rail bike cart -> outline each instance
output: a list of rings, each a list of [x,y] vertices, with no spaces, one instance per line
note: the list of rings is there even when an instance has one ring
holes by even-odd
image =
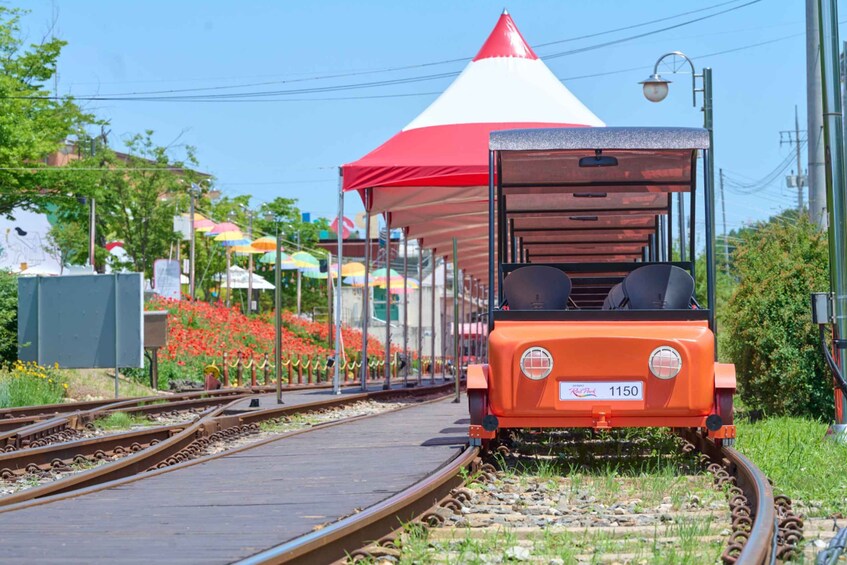
[[[697,151],[710,158],[708,131],[690,128],[607,128],[534,129],[491,132],[490,140],[489,233],[490,277],[488,364],[470,365],[467,378],[471,441],[478,445],[495,438],[499,430],[511,428],[584,428],[649,427],[702,428],[719,443],[730,443],[734,437],[732,401],[736,385],[734,365],[716,362],[714,310],[695,294],[695,261],[673,261],[675,221],[673,205],[687,192],[689,225],[695,226]],[[711,228],[712,187],[705,186],[708,297],[714,298],[714,258]],[[686,240],[688,258],[695,257],[694,233]]]

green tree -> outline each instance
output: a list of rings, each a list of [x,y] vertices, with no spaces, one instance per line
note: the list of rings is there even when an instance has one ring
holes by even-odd
[[[741,233],[734,254],[735,270],[740,280],[736,291],[729,301],[724,318],[727,354],[737,367],[741,399],[750,406],[764,410],[768,414],[802,415],[828,419],[833,413],[832,383],[820,353],[817,329],[811,322],[809,298],[811,292],[828,288],[828,261],[826,236],[804,217],[788,213],[755,225]]]
[[[173,218],[176,213],[187,208],[188,188],[199,175],[187,167],[197,165],[192,148],[187,148],[185,160],[175,160],[169,156],[167,148],[155,145],[152,138],[153,131],[131,137],[126,143],[127,153],[118,153],[105,146],[97,147],[95,152],[68,164],[67,189],[77,196],[96,199],[96,230],[98,235],[96,261],[101,271],[107,257],[117,268],[127,268],[152,276],[153,263],[157,259],[175,254],[175,246],[180,244],[179,235],[173,230]],[[75,198],[66,198],[58,201],[56,214],[60,221],[51,231],[50,239],[62,254],[77,263],[82,255],[87,258],[88,240],[88,209]],[[104,247],[107,241],[121,240],[128,259],[122,264],[107,253]]]
[[[10,363],[17,360],[17,276],[4,271],[0,271],[0,363]]]
[[[37,208],[53,200],[57,195],[57,180],[63,173],[43,162],[45,157],[63,147],[68,138],[81,132],[85,125],[92,122],[93,117],[81,111],[69,96],[56,100],[45,86],[55,74],[56,63],[65,42],[57,39],[45,39],[37,44],[26,45],[20,26],[20,18],[26,12],[0,5],[0,148],[0,214],[10,215],[15,208]]]

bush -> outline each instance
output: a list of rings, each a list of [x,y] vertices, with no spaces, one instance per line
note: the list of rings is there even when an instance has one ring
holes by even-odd
[[[9,272],[0,270],[0,365],[9,364],[17,360],[17,277]]]
[[[834,406],[831,378],[821,355],[817,328],[811,324],[810,293],[829,289],[827,237],[805,218],[794,215],[774,218],[740,234],[741,241],[735,251],[735,266],[740,282],[723,315],[727,355],[736,364],[741,399],[752,409],[759,409],[770,415],[810,416],[814,418],[832,418]]]

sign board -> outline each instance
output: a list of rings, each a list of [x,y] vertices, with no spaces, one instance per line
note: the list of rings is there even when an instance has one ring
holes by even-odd
[[[51,277],[19,277],[18,282],[18,319],[19,357],[22,361],[34,361],[42,365],[52,365],[56,363],[65,368],[86,368],[143,367],[143,282],[141,273],[121,273],[106,275],[86,275]]]
[[[190,240],[190,235],[191,225],[190,218],[183,216],[173,216],[173,226],[174,232],[179,233],[182,240]]]
[[[180,262],[175,260],[159,259],[154,262],[153,279],[154,292],[160,296],[170,299],[179,300],[181,297],[180,274]]]

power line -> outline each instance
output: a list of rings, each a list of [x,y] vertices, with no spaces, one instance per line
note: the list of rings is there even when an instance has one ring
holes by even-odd
[[[236,85],[228,85],[194,89],[183,89],[187,91],[242,88],[257,86],[265,86],[273,84],[284,84],[317,80],[324,80],[393,72],[417,69],[440,65],[469,61],[473,57],[463,57],[398,66],[382,68],[331,72],[327,74],[279,80],[248,83]],[[533,47],[539,48],[551,45],[582,40],[636,28],[710,10],[741,1],[742,0],[730,0],[695,10],[688,11],[623,27],[610,29],[585,35],[537,44]],[[156,91],[140,93],[131,93],[127,95],[179,92],[180,90],[173,91]],[[135,81],[138,82],[185,82],[178,79],[166,81]],[[191,79],[195,81],[222,80],[238,80],[234,79],[218,79]],[[115,96],[122,96],[126,94],[115,94]]]
[[[118,99],[129,99],[145,101],[154,96],[158,99],[175,100],[189,98],[196,100],[216,99],[221,97],[230,98],[300,94],[308,94],[387,86],[448,78],[458,76],[458,71],[418,76],[321,87],[281,90],[218,94],[195,94],[199,92],[217,91],[302,81],[307,79],[295,79],[287,81],[275,81],[237,85],[229,85],[208,87],[105,94],[106,95],[82,95],[73,97],[79,100],[114,101]],[[761,2],[763,0],[751,0],[746,3],[717,12],[647,32],[567,51],[544,55],[544,59],[552,59],[598,49],[685,26],[712,18]],[[320,78],[337,78],[341,75],[328,75]],[[733,2],[725,2],[716,6],[726,5]],[[187,93],[195,93],[189,96],[181,96]],[[648,24],[640,24],[635,27]],[[602,33],[610,33],[618,30]]]

